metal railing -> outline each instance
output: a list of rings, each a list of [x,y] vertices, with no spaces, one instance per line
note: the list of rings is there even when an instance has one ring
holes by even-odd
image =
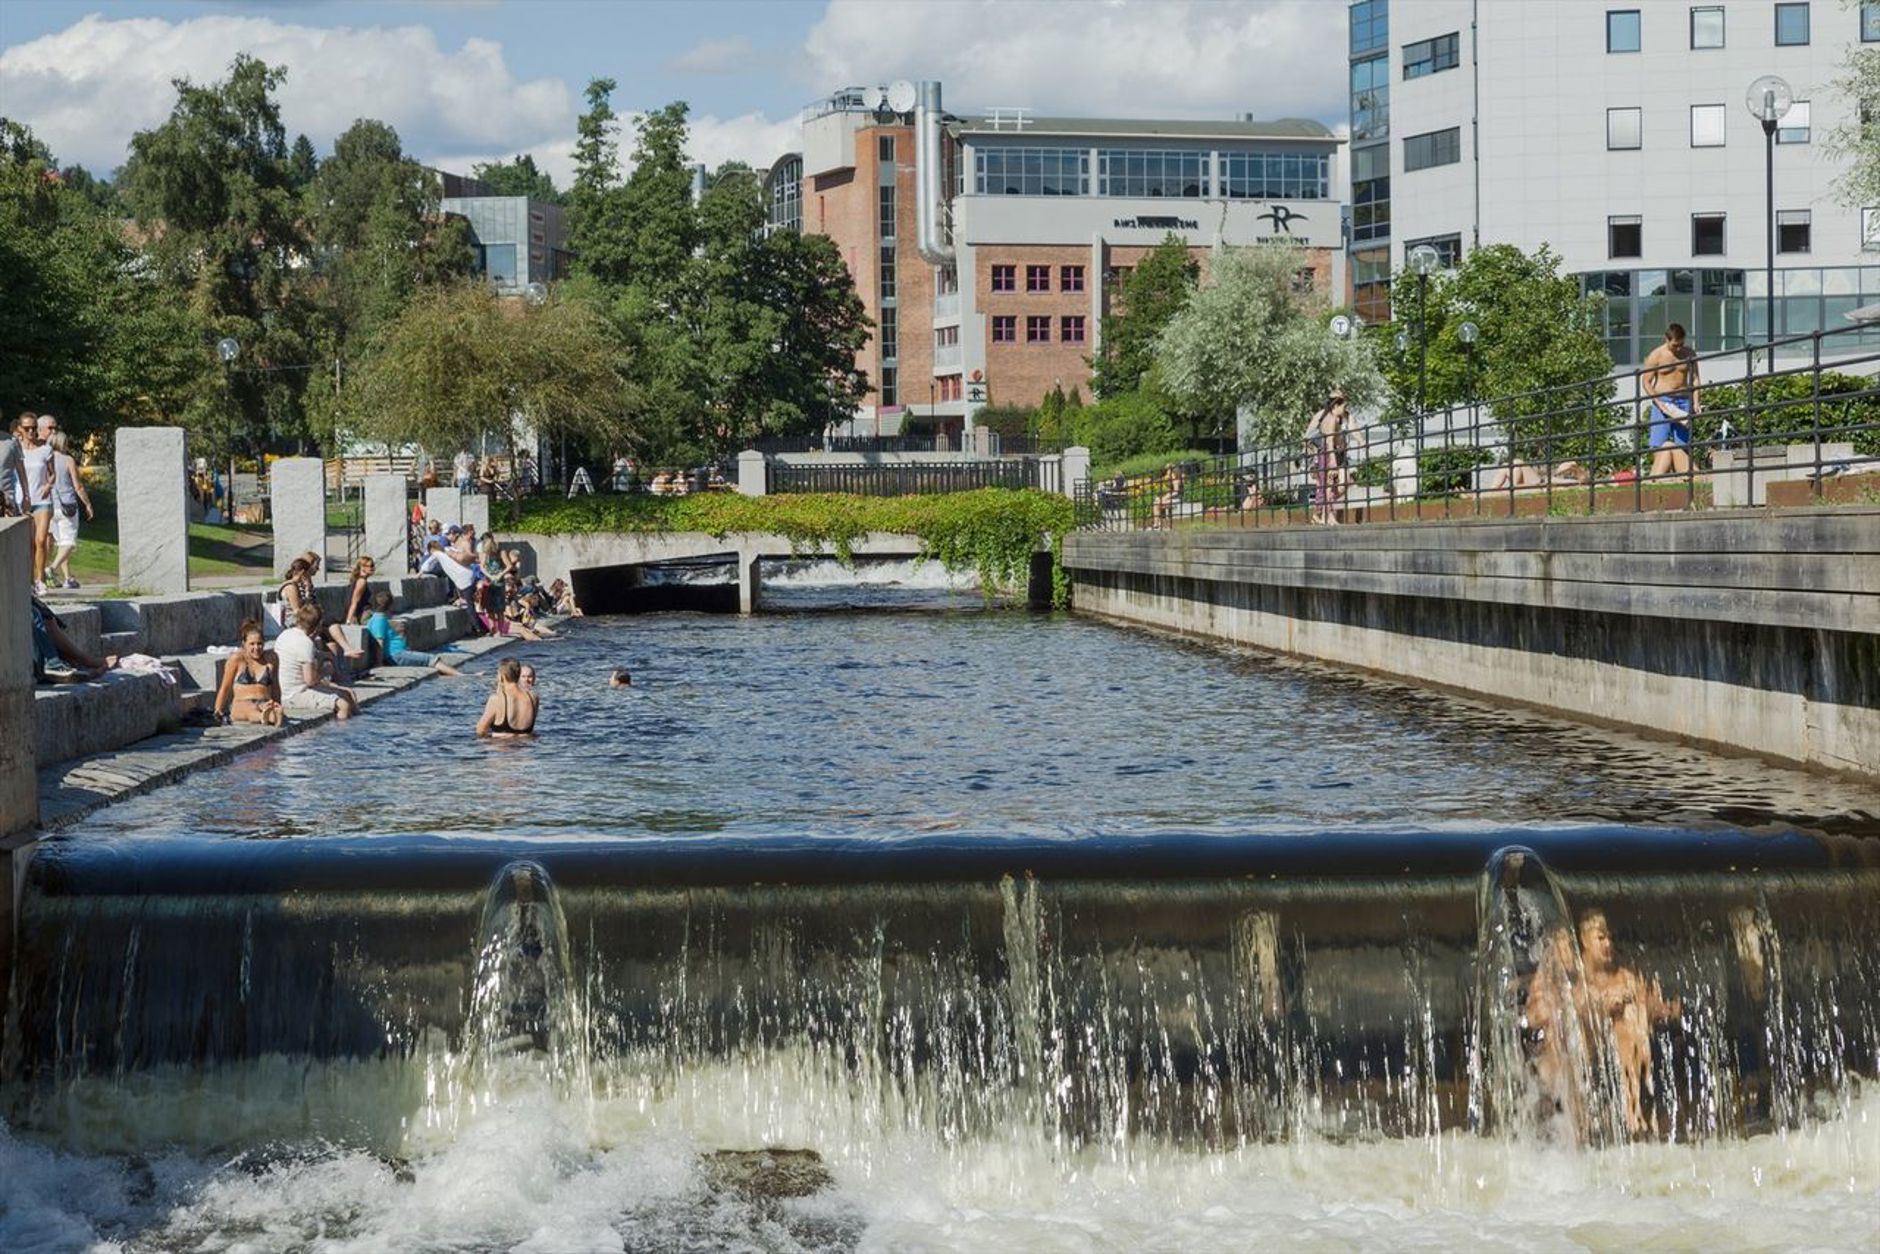
[[[1131,477],[1079,481],[1074,490],[1079,526],[1100,529],[1159,527],[1203,519],[1247,525],[1388,522],[1437,518],[1563,515],[1820,503],[1880,503],[1880,381],[1880,355],[1860,326],[1693,357],[1699,377],[1696,412],[1679,425],[1669,422],[1649,396],[1644,368],[1569,385],[1489,398],[1418,416],[1346,425],[1331,441],[1294,440]],[[1718,384],[1700,380],[1739,361],[1743,377]]]
[[[926,463],[794,465],[771,460],[767,467],[767,491],[772,494],[805,493],[843,493],[878,496],[926,495],[968,491],[991,487],[1018,489],[1039,487],[1039,463],[1034,459],[1013,459]]]

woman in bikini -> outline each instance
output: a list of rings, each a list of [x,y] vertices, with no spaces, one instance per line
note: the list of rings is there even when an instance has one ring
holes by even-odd
[[[499,664],[495,689],[488,699],[475,730],[477,737],[504,738],[533,736],[537,710],[537,700],[532,691],[521,683],[522,666],[515,658],[506,658]]]
[[[368,556],[362,556],[354,563],[351,573],[347,597],[347,609],[344,621],[348,624],[362,624],[369,615],[369,581],[376,572],[375,560]]]
[[[266,648],[260,620],[248,619],[239,628],[240,651],[226,659],[214,707],[219,720],[280,726],[283,714],[275,657]]]

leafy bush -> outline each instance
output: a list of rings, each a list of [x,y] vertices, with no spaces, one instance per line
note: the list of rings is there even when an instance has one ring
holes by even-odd
[[[524,503],[519,531],[540,535],[609,532],[701,532],[720,537],[735,532],[769,532],[784,535],[799,552],[829,546],[841,561],[851,561],[853,543],[871,531],[914,535],[922,541],[924,558],[938,561],[947,571],[976,571],[987,594],[1024,588],[1032,553],[1048,542],[1054,557],[1053,600],[1060,607],[1068,602],[1069,586],[1060,566],[1061,538],[1073,526],[1073,503],[1065,496],[1032,490],[984,489],[943,495],[876,497],[839,494],[798,494],[752,497],[731,493],[707,493],[675,498],[637,494],[531,498]]]
[[[993,431],[1003,437],[1025,436],[1030,434],[1037,419],[1038,411],[1035,407],[1012,405],[986,405],[974,413],[974,426]]]
[[[1179,449],[1171,452],[1148,453],[1113,463],[1099,465],[1093,457],[1092,479],[1107,479],[1119,476],[1130,477],[1160,476],[1171,465],[1202,464],[1214,458],[1216,454],[1200,449]]]
[[[1151,387],[1110,397],[1079,409],[1066,411],[1067,418],[1075,414],[1073,428],[1077,441],[1090,448],[1093,465],[1107,465],[1146,455],[1169,453],[1181,448],[1184,438],[1165,399]]]
[[[1700,442],[1720,439],[1722,421],[1729,420],[1734,439],[1778,445],[1813,441],[1816,422],[1815,384],[1812,375],[1804,373],[1754,380],[1753,389],[1739,383],[1705,386],[1700,393],[1704,409],[1693,422],[1693,438]],[[1880,456],[1880,396],[1874,380],[1828,371],[1820,375],[1820,435],[1824,442],[1851,442],[1860,456]]]
[[[1487,450],[1472,446],[1453,446],[1426,450],[1417,456],[1419,495],[1425,497],[1439,497],[1466,492],[1473,488],[1474,470],[1494,459]]]

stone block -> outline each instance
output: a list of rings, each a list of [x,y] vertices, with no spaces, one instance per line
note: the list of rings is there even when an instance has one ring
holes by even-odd
[[[460,522],[466,525],[473,526],[479,538],[490,529],[490,498],[480,494],[466,494],[460,498]]]
[[[117,749],[153,735],[178,719],[175,687],[156,675],[114,672],[95,682],[39,687],[34,693],[34,751],[39,767]]]
[[[185,431],[176,427],[129,427],[117,429],[115,463],[119,534],[119,587],[165,593],[184,592],[188,587],[186,460]]]
[[[63,629],[82,650],[95,656],[100,650],[102,627],[102,616],[96,605],[61,603],[52,606]]]
[[[423,503],[427,521],[440,521],[446,528],[463,522],[463,507],[464,495],[451,486],[425,489]]]
[[[766,496],[768,481],[766,456],[759,450],[744,450],[738,454],[737,471],[737,489],[740,494],[751,496]]]
[[[36,765],[34,746],[14,730],[26,728],[34,700],[31,627],[30,584],[32,523],[24,518],[0,519],[0,725],[14,734],[0,735],[0,835],[34,826],[38,823]],[[0,901],[0,911],[10,910],[10,897]]]
[[[277,576],[284,574],[290,562],[305,550],[326,555],[326,511],[324,465],[319,458],[280,458],[270,467],[270,501],[274,543],[274,566]]]
[[[1091,461],[1090,449],[1083,446],[1074,446],[1063,450],[1060,468],[1060,489],[1065,495],[1074,496],[1079,483],[1089,480]]]
[[[407,537],[409,523],[406,482],[401,474],[379,473],[366,475],[364,486],[364,556],[372,558],[380,572],[388,576],[408,570]]]

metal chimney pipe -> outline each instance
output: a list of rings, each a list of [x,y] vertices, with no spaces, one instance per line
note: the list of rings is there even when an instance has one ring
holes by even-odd
[[[917,84],[915,119],[917,223],[916,245],[919,256],[930,265],[941,266],[953,265],[955,254],[952,245],[942,239],[941,223],[945,211],[947,192],[943,152],[941,84],[937,81],[922,81]]]

